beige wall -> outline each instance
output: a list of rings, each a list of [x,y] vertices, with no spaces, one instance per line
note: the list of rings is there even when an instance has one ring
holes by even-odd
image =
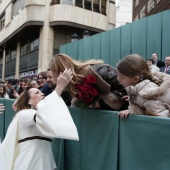
[[[5,27],[0,33],[0,42],[2,42],[4,40],[19,28],[24,24],[28,22],[29,21],[44,21],[45,14],[44,7],[42,6],[30,6],[28,7],[23,9],[19,14],[14,17],[13,16],[13,20],[12,17],[10,21],[9,17],[10,19],[9,15],[8,17],[9,14],[5,16],[5,20],[7,17],[7,21],[5,23],[6,26]],[[6,9],[9,11],[10,11],[10,9]],[[10,8],[10,7],[11,6],[7,7]]]
[[[102,15],[98,13],[94,12],[84,9],[74,6],[62,4],[58,5],[54,5],[50,7],[50,22],[59,21],[67,21],[78,24],[83,25],[103,30],[107,30],[112,26],[113,29],[115,24],[115,20],[114,13],[113,15],[115,9],[109,4],[109,11],[112,13],[113,17],[109,16]]]

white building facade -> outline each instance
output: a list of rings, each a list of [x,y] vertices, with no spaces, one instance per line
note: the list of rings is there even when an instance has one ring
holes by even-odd
[[[106,1],[106,0],[43,0],[0,0],[0,79],[3,80],[11,78],[18,78],[35,74],[41,71],[46,71],[49,65],[49,63],[52,57],[59,52],[59,46],[67,43],[71,41],[71,36],[76,32],[80,39],[83,37],[82,33],[87,29],[92,35],[104,31],[109,30],[115,27],[116,16],[115,1],[113,0]]]

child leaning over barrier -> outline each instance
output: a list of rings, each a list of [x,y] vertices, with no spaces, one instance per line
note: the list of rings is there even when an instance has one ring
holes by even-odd
[[[140,114],[145,115],[156,116],[169,117],[170,115],[170,75],[164,74],[166,73],[157,72],[153,74],[150,71],[147,65],[145,60],[143,58],[136,54],[132,54],[127,56],[118,62],[117,66],[118,74],[118,79],[120,83],[121,84],[125,87],[129,97],[129,108],[130,109],[121,111],[119,115],[120,115],[121,118],[126,118],[130,114]]]

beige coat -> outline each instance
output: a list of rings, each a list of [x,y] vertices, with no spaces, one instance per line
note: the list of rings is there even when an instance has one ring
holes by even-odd
[[[153,75],[164,82],[159,86],[149,80],[145,80],[141,82],[134,86],[128,86],[130,87],[126,88],[127,92],[130,97],[130,106],[129,104],[130,113],[135,114],[144,114],[154,116],[158,116],[169,117],[170,113],[170,76],[164,73],[162,73],[158,72]]]

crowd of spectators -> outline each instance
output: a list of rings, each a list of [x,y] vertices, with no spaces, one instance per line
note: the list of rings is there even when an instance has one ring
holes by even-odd
[[[0,98],[15,99],[17,99],[22,93],[25,89],[26,87],[30,87],[37,88],[43,92],[45,96],[49,95],[55,89],[56,83],[53,75],[51,71],[49,69],[46,71],[40,72],[36,77],[30,78],[22,78],[18,80],[19,79],[10,79],[4,82],[2,81],[0,84]],[[61,96],[62,96],[67,105],[71,105],[71,98],[68,92],[66,91],[64,91]]]
[[[18,80],[19,79],[10,79],[4,82],[2,81],[0,84],[0,98],[5,98],[16,99],[19,97],[26,87],[32,87],[37,88],[43,92],[45,96],[49,95],[55,88],[56,84],[54,77],[49,68],[47,71],[40,72],[36,77],[30,78],[22,78]],[[165,64],[164,62],[159,60],[158,55],[155,53],[153,53],[151,58],[146,60],[147,64],[153,74],[154,73],[158,71],[168,73],[166,74],[170,74],[170,56],[165,57]],[[67,105],[71,105],[71,97],[67,91],[64,91],[61,96]]]

